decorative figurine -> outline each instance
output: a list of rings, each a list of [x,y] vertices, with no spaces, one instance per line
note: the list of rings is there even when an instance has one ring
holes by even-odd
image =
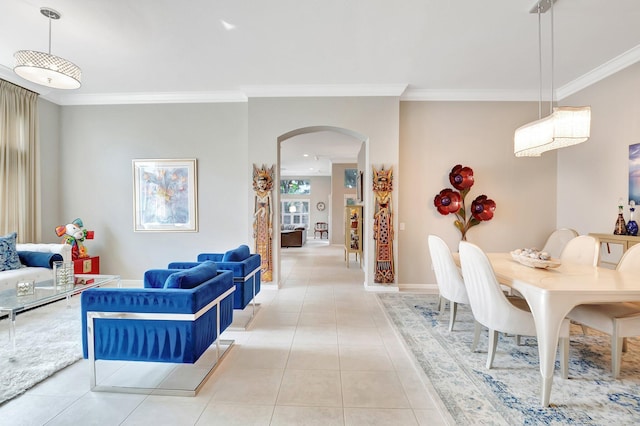
[[[55,232],[58,237],[63,237],[62,243],[72,245],[72,260],[89,257],[87,250],[83,243],[85,239],[94,239],[94,231],[88,231],[83,228],[83,224],[82,219],[78,218],[66,225],[63,225],[56,227]]]
[[[273,187],[273,181],[274,167],[273,164],[268,170],[264,164],[260,170],[254,163],[253,170],[253,189],[255,192],[253,235],[255,243],[255,252],[261,255],[261,280],[265,282],[272,282],[272,236],[273,232],[272,227],[272,222],[273,216],[271,192]]]
[[[624,209],[624,200],[620,197],[618,204],[618,209],[619,211],[618,216],[615,227],[614,232],[615,235],[625,235],[627,234],[626,225],[623,213]]]
[[[380,171],[373,168],[373,189],[375,196],[375,206],[373,235],[375,242],[375,270],[374,283],[393,283],[395,280],[393,250],[393,240],[394,236],[392,208],[392,168],[385,172],[384,165]]]
[[[626,225],[626,230],[628,235],[635,236],[637,236],[638,232],[638,225],[636,221],[634,219],[635,205],[635,201],[634,200],[630,200],[629,205],[630,214],[630,218]]]

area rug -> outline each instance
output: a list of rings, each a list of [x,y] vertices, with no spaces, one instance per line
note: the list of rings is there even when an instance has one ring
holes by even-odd
[[[457,424],[513,425],[517,424],[532,425],[623,425],[640,424],[640,342],[636,339],[629,339],[628,350],[623,356],[621,377],[617,380],[612,378],[610,366],[610,342],[608,336],[591,330],[584,336],[580,327],[573,325],[570,348],[569,380],[561,379],[558,360],[551,395],[551,407],[543,408],[539,405],[541,378],[539,371],[538,350],[535,337],[521,339],[521,345],[516,345],[514,337],[501,334],[492,370],[485,368],[488,341],[487,332],[483,333],[476,354],[470,351],[473,334],[473,318],[469,307],[460,305],[453,332],[448,332],[449,308],[442,316],[437,309],[437,295],[401,293],[381,293],[378,297],[392,323]]]
[[[13,350],[9,337],[9,324],[6,315],[0,322],[0,334],[3,339],[0,349],[0,404],[20,394],[58,371],[82,358],[81,329],[79,297],[73,297],[69,304],[64,300],[24,312],[18,315],[16,321],[16,351]]]

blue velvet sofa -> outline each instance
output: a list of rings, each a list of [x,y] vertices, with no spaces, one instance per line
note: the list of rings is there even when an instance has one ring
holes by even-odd
[[[84,357],[91,361],[93,374],[91,383],[92,389],[96,388],[95,360],[140,361],[174,363],[195,363],[204,352],[215,342],[219,345],[219,335],[233,322],[233,293],[235,288],[231,271],[219,270],[214,262],[204,262],[196,267],[186,270],[157,269],[146,271],[144,275],[144,288],[98,288],[85,290],[81,295],[82,317],[82,336]]]
[[[224,253],[202,253],[197,256],[197,262],[172,262],[167,267],[171,269],[187,269],[196,266],[205,261],[214,261],[219,269],[232,271],[236,288],[234,295],[234,309],[243,310],[254,298],[260,291],[261,278],[260,274],[261,262],[261,258],[259,254],[251,254],[248,246],[244,245],[240,246]]]

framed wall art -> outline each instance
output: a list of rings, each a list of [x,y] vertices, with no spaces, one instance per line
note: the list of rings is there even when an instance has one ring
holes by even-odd
[[[197,213],[197,164],[196,159],[142,159],[133,161],[134,195],[134,231],[164,231],[197,232],[198,228]]]

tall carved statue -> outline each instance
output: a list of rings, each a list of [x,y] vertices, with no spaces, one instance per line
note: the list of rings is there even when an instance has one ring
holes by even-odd
[[[253,233],[255,244],[255,252],[261,255],[261,281],[266,282],[272,282],[272,237],[273,231],[272,226],[273,220],[272,200],[271,193],[273,186],[273,180],[274,168],[273,164],[268,170],[264,164],[260,170],[254,163],[253,168],[253,189],[255,193]]]
[[[380,171],[373,168],[373,189],[375,197],[374,224],[373,231],[375,243],[375,270],[374,283],[395,283],[393,249],[393,240],[394,236],[392,206],[392,168],[385,172],[384,165]]]

